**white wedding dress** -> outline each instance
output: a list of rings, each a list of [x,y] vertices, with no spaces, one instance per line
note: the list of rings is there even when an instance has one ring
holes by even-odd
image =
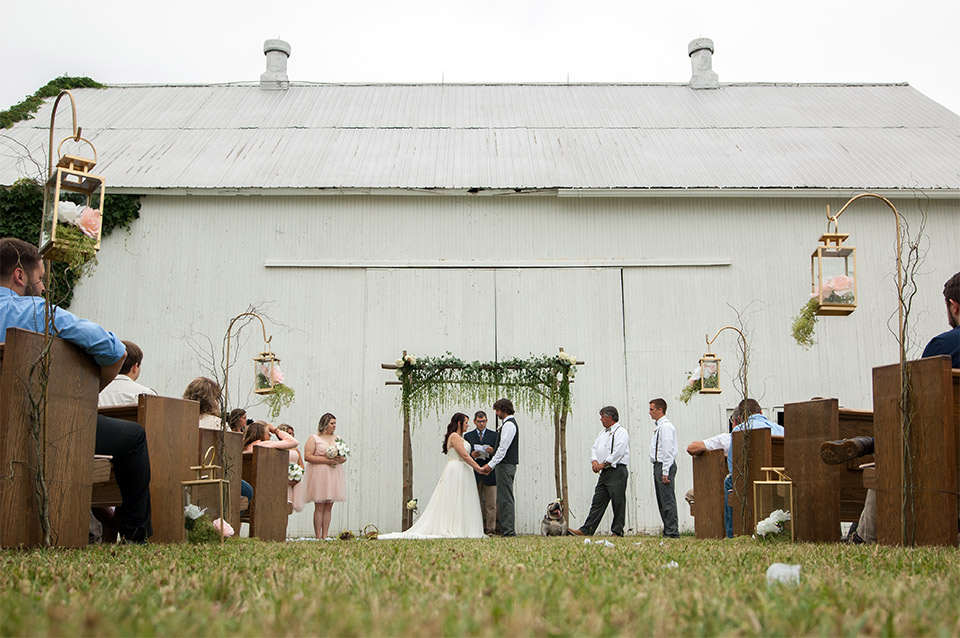
[[[380,539],[484,538],[483,523],[475,475],[473,469],[462,460],[452,444],[446,453],[447,461],[437,485],[428,503],[412,526],[407,531],[378,535]]]

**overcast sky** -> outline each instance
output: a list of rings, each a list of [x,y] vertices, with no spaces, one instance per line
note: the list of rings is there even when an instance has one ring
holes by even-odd
[[[264,69],[263,40],[280,37],[293,46],[288,72],[292,81],[336,82],[687,82],[691,71],[686,45],[696,37],[711,37],[715,44],[714,68],[722,82],[905,82],[960,115],[960,37],[960,0],[811,0],[801,3],[736,0],[665,0],[652,4],[643,0],[416,0],[270,1],[172,0],[164,3],[123,0],[7,2],[2,18],[0,108],[8,108],[60,74],[85,75],[106,84],[215,83],[258,80]]]

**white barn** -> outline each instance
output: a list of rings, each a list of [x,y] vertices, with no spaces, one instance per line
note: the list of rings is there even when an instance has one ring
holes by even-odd
[[[836,211],[851,195],[868,190],[890,197],[916,230],[925,215],[924,254],[910,326],[912,358],[929,337],[946,329],[941,286],[960,264],[960,117],[905,84],[719,84],[710,69],[711,44],[694,41],[692,81],[678,84],[340,85],[288,82],[284,45],[268,40],[268,70],[260,83],[198,86],[129,86],[76,90],[80,125],[98,149],[109,192],[142,195],[141,219],[104,240],[95,274],[81,284],[71,309],[142,345],[146,355],[142,380],[165,395],[178,396],[205,363],[191,343],[221,342],[230,318],[254,304],[265,309],[277,354],[298,399],[282,416],[304,441],[323,412],[332,411],[354,452],[347,469],[348,501],[334,508],[333,528],[398,530],[401,516],[401,425],[392,373],[379,368],[405,350],[421,356],[451,352],[466,360],[491,360],[566,350],[587,361],[576,380],[569,436],[572,524],[584,521],[595,482],[588,460],[602,405],[616,405],[632,438],[627,528],[656,533],[660,524],[650,475],[648,399],[664,397],[681,445],[721,432],[735,400],[736,338],[725,332],[713,346],[725,362],[721,395],[695,397],[687,406],[675,399],[704,349],[704,335],[736,321],[740,310],[749,329],[751,394],[768,410],[814,396],[834,396],[850,408],[872,406],[871,367],[897,361],[893,215],[877,201],[859,202],[840,219],[858,250],[859,308],[847,318],[821,318],[815,347],[804,351],[790,338],[790,324],[809,294],[809,256],[826,226],[825,205]],[[552,425],[545,419],[520,413],[521,463],[517,478],[518,531],[533,534],[554,491]],[[50,100],[35,118],[7,130],[0,185],[31,174],[18,148],[45,159]],[[441,470],[440,435],[449,415],[427,417],[414,431],[415,494],[425,503]],[[267,413],[257,405],[247,361],[261,348],[259,329],[247,328],[229,392],[257,418]],[[692,486],[691,462],[681,450],[677,483],[681,528],[693,528],[681,494]],[[312,535],[311,507],[290,520],[289,536]],[[491,406],[461,405],[465,413]],[[69,114],[57,118],[66,132]]]

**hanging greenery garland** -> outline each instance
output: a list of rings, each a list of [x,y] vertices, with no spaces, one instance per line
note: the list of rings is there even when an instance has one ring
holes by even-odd
[[[576,357],[565,352],[554,355],[543,355],[489,362],[465,362],[448,352],[444,356],[418,358],[410,353],[395,361],[396,375],[403,385],[400,400],[401,414],[405,408],[412,417],[421,418],[431,411],[439,417],[442,410],[458,404],[489,405],[506,395],[510,397],[517,407],[528,413],[542,415],[571,410],[570,382],[576,373]]]

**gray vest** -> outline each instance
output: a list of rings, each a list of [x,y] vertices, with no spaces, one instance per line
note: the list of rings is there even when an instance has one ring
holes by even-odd
[[[506,464],[519,465],[519,459],[518,453],[519,447],[519,428],[513,415],[504,420],[504,424],[508,420],[512,420],[516,428],[516,433],[511,444],[507,450],[505,455],[500,464]],[[498,429],[497,436],[497,446],[499,449],[500,437],[501,432]]]

